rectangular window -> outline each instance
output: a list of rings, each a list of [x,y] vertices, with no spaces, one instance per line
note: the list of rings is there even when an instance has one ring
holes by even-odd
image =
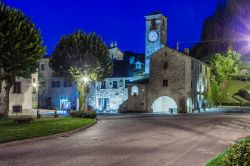
[[[72,85],[71,81],[67,80],[64,80],[64,87],[72,87]]]
[[[191,64],[191,70],[195,69],[194,68],[194,63],[192,59]]]
[[[126,80],[125,81],[125,88],[128,88],[128,82],[130,81]]]
[[[35,83],[36,81],[35,77],[34,79],[33,77],[32,82]]]
[[[45,87],[45,82],[43,81],[41,81],[39,85],[42,89],[43,88]]]
[[[193,86],[193,82],[191,80],[191,89]]]
[[[106,81],[101,81],[101,89],[106,89]]]
[[[2,91],[2,82],[0,80],[0,94]]]
[[[166,69],[168,69],[168,62],[164,62],[163,68]]]
[[[60,81],[52,81],[52,88],[56,88],[60,87]]]
[[[13,113],[22,113],[22,106],[13,106]]]
[[[202,73],[202,64],[200,64],[199,67],[199,72]]]
[[[117,81],[113,81],[113,88],[116,89],[117,87]]]
[[[44,71],[45,67],[44,66],[46,65],[42,64],[41,65],[40,67],[41,71]]]
[[[14,85],[13,89],[13,93],[17,93],[17,94],[21,93],[21,82],[15,82]]]
[[[163,80],[163,87],[168,87],[168,80]]]

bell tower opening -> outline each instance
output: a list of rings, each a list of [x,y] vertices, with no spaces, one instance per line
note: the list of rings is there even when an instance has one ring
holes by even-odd
[[[146,20],[146,24],[145,51],[145,73],[148,74],[149,74],[150,70],[150,63],[151,55],[156,52],[160,49],[166,44],[167,40],[167,17],[162,14],[159,12],[154,12],[150,14],[145,16]]]

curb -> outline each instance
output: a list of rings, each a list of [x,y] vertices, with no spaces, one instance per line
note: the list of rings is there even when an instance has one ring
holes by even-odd
[[[41,141],[46,140],[59,138],[57,137],[67,137],[76,133],[80,132],[89,128],[93,126],[97,123],[98,120],[96,118],[96,122],[92,124],[87,125],[83,127],[79,128],[66,132],[56,134],[52,135],[39,137],[27,139],[15,141],[4,143],[0,144],[0,148],[3,148],[15,146],[25,144]]]

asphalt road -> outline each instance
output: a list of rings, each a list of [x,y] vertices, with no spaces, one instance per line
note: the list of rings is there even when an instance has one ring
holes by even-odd
[[[235,141],[240,138],[250,135],[250,114],[203,114],[199,115],[158,116],[144,115],[129,115],[107,116],[102,116],[96,125],[82,132],[64,137],[60,137],[53,140],[47,140],[4,148],[0,148],[0,165],[45,166],[93,166],[97,165],[104,166],[111,166],[115,165],[120,166],[161,166],[165,165],[174,166],[202,166],[211,158],[222,151]]]

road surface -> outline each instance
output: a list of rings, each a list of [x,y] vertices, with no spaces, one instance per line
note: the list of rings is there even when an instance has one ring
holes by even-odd
[[[250,135],[250,114],[245,114],[208,114],[186,115],[169,116],[151,115],[129,115],[101,116],[96,125],[84,131],[71,135],[50,140],[46,140],[10,147],[0,148],[0,165],[3,166],[7,165],[34,166],[114,166],[202,166],[211,158],[222,151],[235,141],[240,138]]]

